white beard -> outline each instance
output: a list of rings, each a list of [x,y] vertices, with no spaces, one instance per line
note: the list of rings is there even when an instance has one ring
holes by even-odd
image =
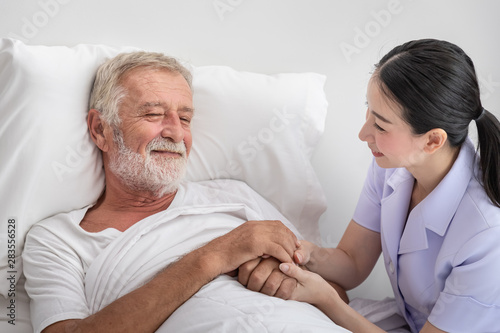
[[[161,197],[167,194],[175,192],[186,174],[187,160],[186,148],[183,142],[175,143],[165,139],[156,138],[147,145],[145,158],[140,154],[132,151],[124,143],[123,136],[119,130],[114,130],[114,140],[118,147],[118,153],[111,158],[109,168],[127,187],[134,191],[146,191],[152,193],[157,197]],[[159,155],[155,156],[150,153],[154,150],[162,150],[181,153],[181,157],[171,158]]]

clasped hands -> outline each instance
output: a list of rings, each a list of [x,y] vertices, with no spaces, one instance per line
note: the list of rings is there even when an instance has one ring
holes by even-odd
[[[348,297],[343,288],[332,282],[324,280],[321,276],[308,270],[306,266],[309,262],[314,251],[320,249],[317,245],[304,240],[298,241],[293,233],[279,221],[250,221],[241,226],[243,238],[239,238],[237,248],[241,248],[246,242],[248,244],[242,248],[251,249],[260,248],[260,253],[256,256],[253,250],[254,256],[248,260],[242,260],[240,265],[227,274],[233,277],[237,276],[239,282],[250,290],[263,293],[270,296],[278,297],[285,300],[292,300],[303,301],[313,304],[317,303],[318,298],[323,296],[325,290],[330,290],[341,298],[344,302],[348,303]],[[252,245],[248,246],[249,240]],[[250,225],[253,230],[249,230]]]
[[[229,274],[233,276],[237,276],[239,282],[250,290],[263,293],[270,296],[273,296],[287,300],[294,299],[293,294],[297,287],[297,279],[284,274],[280,268],[282,261],[270,255],[264,254],[264,255],[248,261],[240,265],[238,269]],[[307,269],[305,265],[309,260],[311,251],[313,250],[314,244],[306,241],[296,241],[296,247],[287,264],[292,264],[292,262],[303,269]]]

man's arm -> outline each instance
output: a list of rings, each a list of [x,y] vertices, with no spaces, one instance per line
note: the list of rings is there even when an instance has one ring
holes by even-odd
[[[297,240],[294,234],[279,221],[251,221],[243,224],[229,233],[214,240],[202,247],[189,253],[162,271],[149,282],[132,292],[118,299],[100,311],[84,319],[69,320],[58,322],[46,328],[43,333],[75,331],[86,332],[153,332],[181,305],[202,287],[219,275],[235,270],[241,264],[252,259],[263,256],[272,256],[277,258],[281,261],[291,263],[293,254],[297,247]]]
[[[84,319],[78,320],[69,320],[58,322],[46,328],[43,332],[71,332],[77,330],[81,332],[153,332],[184,302],[201,288],[205,284],[215,277],[213,270],[209,263],[210,259],[194,250],[161,272],[147,284],[120,298],[98,312]]]

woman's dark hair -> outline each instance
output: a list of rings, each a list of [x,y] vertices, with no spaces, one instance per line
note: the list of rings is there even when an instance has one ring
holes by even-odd
[[[380,60],[375,69],[374,78],[378,79],[381,90],[389,99],[398,103],[403,108],[402,117],[412,128],[414,135],[423,134],[434,128],[441,128],[447,133],[449,144],[453,147],[460,147],[468,137],[468,128],[471,121],[475,119],[478,132],[479,149],[482,174],[481,182],[493,204],[500,207],[500,123],[494,115],[482,107],[479,86],[473,62],[461,48],[449,42],[431,39],[422,39],[408,42],[394,48]]]

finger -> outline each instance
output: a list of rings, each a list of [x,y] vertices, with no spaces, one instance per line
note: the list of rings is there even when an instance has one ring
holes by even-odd
[[[293,251],[290,252],[278,244],[273,243],[268,245],[267,249],[265,252],[265,254],[269,255],[279,260],[280,262],[293,263]]]
[[[285,276],[280,286],[274,295],[276,297],[286,300],[290,299],[292,296],[293,292],[297,286],[297,280],[293,278],[287,277],[283,274]]]
[[[310,253],[306,250],[302,248],[303,249],[299,249],[294,252],[293,257],[295,263],[301,265],[305,265],[309,262],[310,258]]]
[[[307,249],[305,243],[302,243],[300,247],[294,252],[293,257],[295,263],[302,265],[304,265],[308,263],[310,259],[310,252],[308,248]]]
[[[247,288],[254,291],[261,291],[267,282],[269,278],[272,274],[274,269],[278,267],[279,263],[275,258],[271,258],[261,261],[257,267],[253,270],[251,274],[247,284]],[[270,283],[274,283],[274,281],[270,281]],[[273,295],[275,291],[274,289]]]
[[[271,296],[275,296],[276,293],[285,279],[289,279],[287,276],[282,273],[279,269],[274,269],[271,273],[260,290],[261,293]]]
[[[293,264],[285,263],[281,263],[283,264],[280,264],[279,268],[282,272],[288,276],[296,279],[300,283],[304,277],[302,274],[304,273],[302,269],[297,266]]]
[[[250,276],[254,269],[258,266],[261,261],[261,258],[258,258],[251,260],[244,263],[238,268],[238,280],[242,285],[247,286]]]
[[[300,250],[298,250],[294,252],[293,259],[295,263],[303,265],[303,254],[301,254]]]

